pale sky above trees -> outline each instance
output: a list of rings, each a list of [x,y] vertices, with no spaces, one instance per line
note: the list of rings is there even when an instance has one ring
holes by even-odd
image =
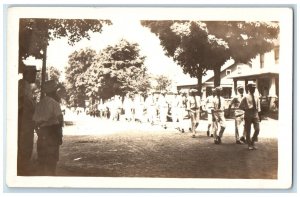
[[[96,50],[97,53],[108,45],[112,45],[117,43],[123,38],[131,42],[135,42],[139,44],[141,51],[141,55],[146,56],[145,65],[150,73],[157,75],[163,74],[169,77],[174,81],[178,81],[197,82],[194,80],[189,78],[189,76],[183,74],[182,69],[178,65],[174,63],[172,59],[166,56],[165,55],[163,49],[160,44],[160,40],[154,35],[156,34],[151,33],[149,29],[142,26],[139,20],[117,20],[112,20],[113,25],[109,26],[104,26],[101,34],[97,33],[93,33],[90,40],[84,39],[72,46],[67,45],[67,38],[58,39],[50,42],[48,48],[47,65],[57,67],[62,73],[62,77],[64,77],[64,73],[65,67],[68,63],[68,57],[72,52],[88,47],[92,49]],[[38,67],[41,67],[41,61],[37,60]]]

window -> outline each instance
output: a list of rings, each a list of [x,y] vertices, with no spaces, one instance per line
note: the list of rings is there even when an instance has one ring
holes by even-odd
[[[226,76],[231,74],[231,69],[227,69],[226,72]]]

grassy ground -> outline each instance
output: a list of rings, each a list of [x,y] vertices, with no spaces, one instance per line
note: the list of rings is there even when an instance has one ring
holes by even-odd
[[[60,151],[60,160],[58,164],[57,171],[57,176],[90,176],[113,177],[157,177],[180,178],[222,178],[263,179],[277,179],[278,154],[277,139],[273,138],[259,138],[257,145],[259,149],[254,151],[248,151],[246,145],[236,145],[233,136],[224,136],[222,145],[217,145],[213,144],[213,138],[207,137],[205,132],[198,133],[197,138],[191,138],[189,133],[181,133],[173,131],[162,130],[161,132],[146,132],[130,131],[126,132],[101,135],[90,135],[80,136],[68,135],[64,137],[64,141]]]

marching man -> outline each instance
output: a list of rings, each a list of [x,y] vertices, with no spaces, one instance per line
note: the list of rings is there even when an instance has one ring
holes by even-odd
[[[247,84],[248,92],[248,93],[241,101],[239,108],[245,111],[244,120],[245,118],[245,124],[246,140],[248,145],[248,149],[251,150],[257,149],[254,144],[258,140],[259,130],[260,132],[259,121],[260,123],[259,113],[261,110],[259,98],[256,96],[254,94],[256,88],[256,84],[252,82],[252,83]],[[251,139],[251,124],[253,124],[254,128],[254,133]]]
[[[241,101],[243,97],[244,90],[243,86],[238,86],[237,89],[238,95],[231,100],[228,110],[230,115],[231,106],[232,107],[233,105],[235,109],[234,113],[235,117],[235,132],[236,144],[241,144],[241,141],[245,143],[246,143],[245,137],[246,135],[244,128],[244,111],[238,108]],[[240,134],[239,130],[241,130],[241,128],[243,132],[243,136],[240,138],[239,139]]]
[[[190,94],[188,98],[187,105],[187,110],[191,119],[191,125],[192,137],[195,138],[196,132],[196,128],[198,127],[200,118],[200,108],[201,104],[200,101],[200,97],[195,95],[197,94],[195,93],[199,92],[195,89],[191,89],[189,92]]]
[[[223,97],[221,97],[221,93],[222,89],[221,87],[216,87],[215,89],[216,95],[213,100],[213,107],[212,112],[213,116],[213,120],[216,124],[219,123],[221,128],[220,127],[219,135],[217,135],[217,132],[218,128],[216,127],[214,127],[214,142],[215,144],[219,144],[221,143],[221,139],[223,135],[224,131],[226,127],[226,122],[224,114],[225,106],[225,101]]]

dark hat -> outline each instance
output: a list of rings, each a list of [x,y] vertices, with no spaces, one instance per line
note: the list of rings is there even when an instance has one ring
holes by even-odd
[[[44,91],[45,93],[49,93],[57,90],[58,88],[58,83],[57,85],[56,81],[52,80],[47,80],[49,81],[45,81],[44,87]]]
[[[24,73],[27,72],[38,72],[41,70],[37,70],[36,67],[37,66],[28,65],[30,66],[24,66]]]

